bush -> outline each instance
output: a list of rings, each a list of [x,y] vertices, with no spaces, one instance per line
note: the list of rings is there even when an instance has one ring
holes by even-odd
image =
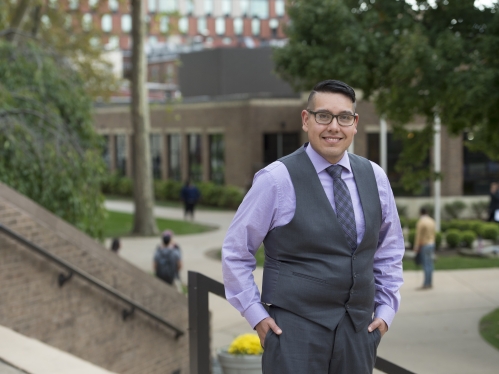
[[[450,203],[445,204],[443,208],[445,213],[449,218],[453,219],[457,219],[462,213],[465,210],[467,206],[464,202],[460,200],[457,200]]]
[[[499,235],[499,227],[497,224],[493,223],[484,223],[482,226],[480,236],[484,239],[495,241],[498,239]]]
[[[461,241],[463,246],[467,248],[472,248],[472,245],[477,236],[475,232],[470,230],[465,230],[467,231],[463,231],[461,235]]]
[[[476,219],[486,219],[488,215],[488,213],[489,203],[485,201],[480,201],[471,204],[471,209]]]
[[[436,232],[435,237],[435,248],[436,250],[440,249],[442,241],[442,233],[440,232]]]
[[[460,245],[461,241],[461,235],[460,231],[453,229],[449,229],[446,233],[446,241],[449,248],[456,248]]]
[[[415,229],[410,229],[408,235],[408,239],[410,248],[412,249],[414,246],[416,231]]]

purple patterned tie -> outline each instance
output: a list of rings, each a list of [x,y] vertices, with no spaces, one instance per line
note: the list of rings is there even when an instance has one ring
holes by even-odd
[[[357,248],[357,237],[355,217],[350,193],[346,184],[341,177],[342,169],[342,165],[332,165],[326,169],[326,170],[333,179],[334,193],[334,197],[336,209],[336,214],[339,222],[345,234],[348,243],[353,251]]]

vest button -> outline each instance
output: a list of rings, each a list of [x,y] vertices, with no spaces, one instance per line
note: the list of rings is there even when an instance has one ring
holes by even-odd
[[[356,258],[355,254],[352,258],[354,261]]]
[[[356,278],[357,277],[357,273],[354,273],[353,277]]]
[[[346,309],[349,309],[351,307],[347,304],[345,305]]]
[[[350,290],[350,294],[353,295],[354,293],[353,289],[351,292]]]

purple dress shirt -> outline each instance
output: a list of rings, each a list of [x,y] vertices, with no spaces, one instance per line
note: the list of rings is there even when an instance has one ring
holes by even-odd
[[[229,228],[223,244],[222,253],[222,268],[227,300],[244,316],[253,328],[262,320],[269,316],[260,301],[260,294],[252,273],[256,266],[255,254],[268,232],[274,228],[288,224],[294,216],[296,205],[296,199],[292,182],[288,170],[280,161],[276,161],[260,171],[255,175],[253,185],[241,204]],[[371,162],[377,183],[382,211],[382,219],[378,247],[374,256],[375,300],[375,317],[381,317],[389,327],[400,305],[400,295],[399,290],[403,282],[402,271],[402,260],[405,248],[403,236],[394,198],[387,176],[377,164]],[[348,153],[337,163],[343,166],[342,178],[350,191],[355,217],[357,232],[357,245],[362,241],[365,231],[365,222],[360,199],[349,161]],[[332,207],[336,211],[334,199],[333,180],[325,169],[331,165],[308,144],[305,151],[311,160]]]

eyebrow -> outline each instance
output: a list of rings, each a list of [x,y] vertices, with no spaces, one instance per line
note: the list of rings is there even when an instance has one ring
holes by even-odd
[[[352,113],[352,112],[348,110],[346,110],[339,112],[338,115],[341,114],[346,114],[355,115],[355,113]],[[328,113],[333,114],[333,113],[325,109],[324,110],[320,109],[314,111],[317,111],[315,112],[322,113]]]

